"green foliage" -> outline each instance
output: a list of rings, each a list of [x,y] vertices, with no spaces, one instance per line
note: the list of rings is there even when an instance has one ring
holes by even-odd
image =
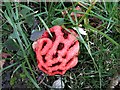
[[[16,82],[17,78],[15,77],[14,77],[10,79],[10,85],[13,86]]]
[[[53,26],[54,25],[63,25],[64,23],[64,18],[58,18],[56,19],[51,22]]]
[[[8,39],[5,43],[4,41],[4,45],[7,49],[13,51],[11,50],[15,51],[19,50],[18,44],[16,43],[14,39]]]

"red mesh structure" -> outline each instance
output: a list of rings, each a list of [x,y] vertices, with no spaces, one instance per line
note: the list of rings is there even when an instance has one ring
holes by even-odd
[[[69,69],[75,66],[78,62],[79,43],[75,36],[77,36],[76,32],[71,29],[69,29],[72,34],[69,33],[60,26],[53,26],[50,30],[52,34],[53,37],[51,38],[48,32],[46,30],[43,34],[42,37],[38,39],[38,40],[33,43],[33,48],[36,54],[36,56],[38,63],[38,68],[47,74],[52,76],[53,75],[59,74],[62,75]]]

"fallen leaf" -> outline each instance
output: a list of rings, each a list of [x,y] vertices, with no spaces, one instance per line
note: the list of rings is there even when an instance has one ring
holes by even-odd
[[[5,60],[0,60],[0,70],[2,68],[5,62]]]
[[[31,41],[35,41],[39,38],[41,37],[45,30],[41,30],[43,31],[35,31],[31,34],[30,39]]]
[[[81,6],[76,6],[76,8],[75,8],[73,13],[72,11],[70,15],[73,19],[74,21],[75,18],[75,14],[76,16],[77,17],[82,17],[83,15],[84,14],[80,14],[79,11],[82,11],[80,7]],[[69,10],[72,10],[72,8],[68,8],[67,10],[62,11],[62,13],[63,17],[67,14]]]
[[[5,58],[9,57],[7,56],[12,56],[10,54],[6,53],[2,53],[1,52],[0,57]]]
[[[60,80],[62,79],[60,77],[58,80],[54,81],[54,84],[53,82],[52,88],[56,89],[54,88],[58,89],[66,87],[65,86],[64,82]]]
[[[78,30],[82,35],[87,35],[86,31],[82,28],[78,27],[73,27],[74,30]]]

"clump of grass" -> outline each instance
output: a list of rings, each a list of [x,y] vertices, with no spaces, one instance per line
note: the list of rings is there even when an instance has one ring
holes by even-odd
[[[11,87],[16,87],[17,83],[15,83],[16,78],[22,78],[19,80],[23,80],[23,84],[26,84],[25,80],[29,80],[29,83],[27,83],[26,87],[34,87],[44,89],[48,89],[57,78],[57,74],[56,76],[51,76],[51,77],[38,70],[34,52],[33,53],[32,46],[31,48],[33,42],[30,40],[30,36],[33,30],[37,30],[39,31],[43,29],[41,28],[44,28],[49,31],[49,28],[55,25],[55,19],[57,22],[61,22],[62,26],[67,30],[69,30],[66,28],[78,27],[81,23],[83,28],[87,31],[87,35],[85,36],[81,35],[80,31],[76,29],[76,31],[79,35],[78,39],[80,42],[80,47],[79,62],[76,67],[75,67],[68,71],[67,72],[66,74],[62,76],[62,80],[64,81],[65,85],[65,90],[70,89],[75,89],[73,88],[82,89],[91,88],[102,89],[108,87],[109,87],[110,81],[113,77],[115,73],[119,73],[120,49],[120,45],[119,40],[120,36],[119,25],[119,16],[118,12],[119,8],[117,2],[96,2],[92,3],[88,2],[73,2],[65,3],[61,1],[62,2],[28,2],[30,3],[24,2],[4,2],[2,5],[2,9],[0,10],[2,14],[2,46],[3,44],[2,51],[11,54],[11,57],[7,58],[5,58],[6,62],[10,61],[10,64],[1,69],[0,72],[3,72],[3,76],[5,76],[5,72],[11,71],[10,72],[10,79]],[[77,6],[81,6],[82,11],[78,11],[77,13],[83,14],[83,16],[78,18],[77,18],[75,14],[75,20],[70,16],[71,12],[75,12],[74,8]],[[67,10],[68,10],[68,12],[65,17],[63,17],[61,12]],[[21,75],[16,75],[20,73],[24,73]],[[58,17],[60,19],[57,21]],[[72,8],[73,9],[68,9],[68,8]],[[49,34],[51,34],[50,31]],[[3,80],[4,82],[4,77]]]

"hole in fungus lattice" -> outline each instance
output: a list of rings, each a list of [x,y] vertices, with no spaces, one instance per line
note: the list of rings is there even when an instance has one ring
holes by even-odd
[[[59,43],[57,50],[62,50],[64,47],[64,43]]]

